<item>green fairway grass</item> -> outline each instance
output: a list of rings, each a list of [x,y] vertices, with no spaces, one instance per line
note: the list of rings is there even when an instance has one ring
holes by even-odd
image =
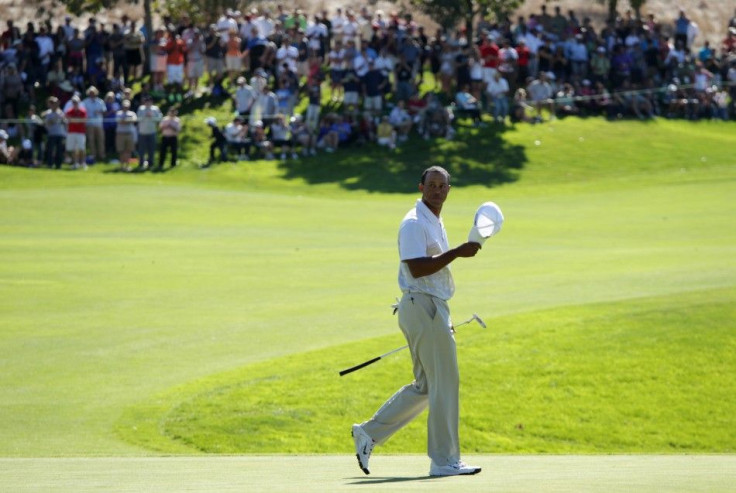
[[[572,119],[499,131],[462,126],[455,141],[413,141],[393,155],[386,150],[342,151],[301,161],[229,163],[199,170],[207,137],[197,133],[195,119],[188,137],[191,153],[175,171],[155,175],[110,173],[110,165],[96,165],[86,173],[0,168],[1,235],[0,318],[0,456],[20,457],[279,452],[350,453],[349,424],[366,418],[400,385],[411,379],[407,352],[340,379],[336,372],[403,344],[390,308],[397,294],[397,224],[417,197],[415,182],[428,163],[446,164],[453,174],[453,188],[443,214],[452,245],[465,241],[474,210],[484,201],[495,200],[506,214],[504,230],[485,245],[477,258],[452,264],[458,289],[451,303],[456,322],[478,313],[490,326],[485,332],[475,325],[463,326],[457,335],[462,376],[462,446],[475,453],[734,452],[736,380],[734,297],[736,274],[736,169],[732,157],[736,136],[731,123],[657,121],[646,123]],[[387,444],[385,452],[422,452],[426,438],[421,418]]]
[[[469,456],[470,460],[484,469],[480,475],[450,478],[428,478],[426,457],[413,455],[388,456],[378,455],[371,460],[373,473],[367,477],[356,467],[354,457],[330,455],[252,455],[245,457],[220,456],[198,457],[0,459],[0,484],[13,493],[68,492],[81,493],[107,491],[139,493],[200,491],[233,492],[293,492],[315,493],[360,491],[377,492],[414,491],[448,493],[482,492],[525,493],[532,491],[544,493],[689,493],[695,491],[706,491],[710,493],[730,493],[736,480],[736,458],[732,456],[604,456]]]

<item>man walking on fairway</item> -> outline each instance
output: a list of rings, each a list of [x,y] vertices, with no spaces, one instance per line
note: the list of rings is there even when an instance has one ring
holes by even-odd
[[[352,430],[359,465],[365,474],[369,474],[369,459],[374,446],[382,444],[429,406],[428,424],[428,454],[431,459],[430,476],[447,476],[477,474],[482,468],[467,465],[460,460],[459,437],[459,376],[455,344],[447,301],[454,294],[454,284],[449,264],[459,257],[474,257],[481,245],[470,241],[450,250],[440,212],[450,189],[450,174],[438,165],[424,170],[419,187],[422,196],[401,222],[398,241],[400,259],[399,284],[403,296],[398,305],[399,325],[407,340],[413,361],[414,382],[401,388],[365,423],[353,425]]]

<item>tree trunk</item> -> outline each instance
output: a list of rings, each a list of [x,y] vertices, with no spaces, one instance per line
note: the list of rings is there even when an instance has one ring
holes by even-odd
[[[151,4],[151,0],[143,0],[144,8],[144,23],[146,34],[146,38],[144,46],[144,69],[143,73],[146,74],[150,73],[150,62],[152,55],[150,41],[154,36]]]

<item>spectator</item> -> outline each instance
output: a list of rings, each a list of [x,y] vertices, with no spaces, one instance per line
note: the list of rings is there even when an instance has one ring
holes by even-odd
[[[261,157],[270,160],[274,159],[272,152],[272,144],[267,138],[265,123],[259,120],[254,122],[250,130],[250,138],[255,149],[260,152]]]
[[[501,76],[501,73],[497,72],[486,86],[486,92],[488,99],[492,104],[493,108],[493,118],[495,122],[505,124],[505,120],[509,113],[509,106],[508,97],[510,90],[509,85],[505,78]]]
[[[4,74],[0,75],[0,101],[2,101],[2,118],[10,120],[14,120],[18,118],[21,98],[25,96],[25,92],[23,80],[16,67],[15,64],[8,64],[4,70]],[[14,126],[16,124],[11,121],[10,125]]]
[[[103,122],[107,109],[105,102],[99,96],[99,92],[95,86],[90,86],[86,91],[87,97],[81,102],[87,112],[86,133],[86,139],[89,150],[89,156],[93,162],[103,161],[106,155],[105,140],[105,136],[103,126]]]
[[[47,32],[46,28],[42,26],[39,30],[38,36],[34,39],[37,46],[37,53],[39,64],[38,68],[39,80],[42,85],[45,85],[46,81],[46,75],[49,71],[49,69],[55,49],[54,42]]]
[[[124,44],[124,35],[122,29],[119,24],[115,23],[113,27],[112,31],[108,39],[108,43],[112,56],[112,64],[111,77],[123,77],[126,72],[126,54]]]
[[[45,157],[46,165],[50,168],[61,169],[64,158],[64,151],[66,132],[66,128],[65,115],[59,107],[59,99],[54,96],[50,96],[47,101],[48,109],[41,115],[46,131],[47,137]]]
[[[377,142],[379,146],[385,146],[393,150],[396,146],[396,138],[397,140],[396,130],[390,122],[388,116],[384,115],[377,127],[376,133],[377,137]]]
[[[86,129],[87,111],[81,104],[80,96],[74,95],[71,99],[71,108],[65,112],[65,118],[67,125],[66,146],[66,150],[71,156],[74,169],[82,168],[87,170],[86,157]]]
[[[504,39],[498,55],[499,57],[499,61],[498,70],[506,80],[509,86],[516,86],[519,60],[519,55],[516,49],[512,47],[508,39]]]
[[[292,117],[290,121],[290,127],[292,138],[292,143],[295,153],[297,146],[301,146],[303,156],[314,155],[316,154],[316,142],[314,130],[310,130],[304,122],[302,116],[297,114]]]
[[[576,94],[573,86],[570,82],[565,82],[557,93],[555,101],[556,110],[555,113],[561,117],[570,116],[579,114],[579,109],[576,104]]]
[[[206,166],[210,166],[215,160],[216,151],[219,150],[220,154],[220,162],[223,162],[227,160],[227,140],[224,134],[217,124],[215,117],[209,117],[205,119],[206,125],[211,129],[212,141],[209,152],[209,159]]]
[[[224,129],[224,135],[227,142],[227,147],[235,152],[238,160],[243,161],[249,160],[250,154],[251,139],[249,133],[249,128],[242,116],[236,115],[233,120],[226,125]]]
[[[408,139],[408,135],[412,127],[412,118],[406,109],[404,101],[399,100],[394,108],[390,112],[388,121],[392,126],[396,134],[396,140],[399,142],[404,142]]]
[[[549,80],[550,78],[548,73],[540,72],[539,77],[531,82],[527,88],[527,92],[534,108],[536,112],[536,121],[543,121],[542,110],[545,109],[549,112],[550,118],[554,118],[554,104],[552,98],[553,94],[553,90]]]
[[[204,75],[204,57],[206,46],[199,29],[195,28],[192,33],[193,37],[186,41],[186,60],[187,96],[193,96],[197,94],[201,77]]]
[[[327,60],[329,69],[331,94],[330,97],[332,102],[337,102],[341,101],[344,95],[343,80],[345,73],[345,50],[343,49],[342,40],[336,39],[332,49],[328,54]]]
[[[0,164],[12,165],[16,164],[17,160],[18,151],[13,146],[9,146],[7,142],[9,137],[7,131],[0,129]]]
[[[137,29],[136,21],[131,21],[127,31],[124,33],[123,44],[125,52],[125,69],[124,78],[126,83],[141,76],[140,70],[142,67],[142,49],[145,43],[144,35]]]
[[[181,122],[177,114],[177,109],[174,107],[170,107],[166,115],[159,124],[159,128],[162,137],[161,142],[161,147],[158,166],[158,171],[163,171],[168,152],[170,151],[171,155],[170,167],[173,168],[177,166],[178,148],[178,136],[181,130]]]
[[[137,114],[131,110],[131,101],[125,98],[121,104],[121,108],[116,114],[116,150],[119,156],[121,171],[127,172],[131,171],[130,163],[132,155],[136,148],[137,136],[136,130]]]
[[[105,157],[109,157],[116,154],[116,131],[117,123],[116,116],[121,107],[117,101],[113,92],[108,92],[104,97],[105,109],[103,123],[103,128],[105,141],[104,154]],[[111,161],[115,164],[119,164],[119,160],[116,158]]]
[[[460,90],[456,93],[455,100],[455,104],[457,109],[457,113],[470,116],[473,120],[476,127],[481,126],[480,102],[469,92],[469,87],[467,84],[460,87]],[[497,71],[496,74],[501,73]]]
[[[365,74],[362,79],[364,102],[364,110],[375,117],[381,113],[383,109],[383,100],[384,88],[388,85],[389,81],[383,74],[379,68],[375,66],[375,62],[369,59],[368,64],[368,70]]]
[[[205,55],[209,77],[210,81],[221,79],[225,71],[225,52],[222,40],[214,25],[210,25],[207,31],[204,39],[205,45]]]
[[[167,65],[167,82],[169,85],[169,100],[171,103],[175,99],[180,101],[184,80],[184,61],[186,46],[180,35],[170,31],[166,47],[167,56],[166,61]]]
[[[260,121],[264,127],[264,128],[270,125],[277,113],[278,105],[278,101],[274,92],[271,90],[267,84],[262,84],[261,90],[256,99],[255,104],[250,116],[251,128],[255,122]]]
[[[249,118],[251,111],[256,100],[256,94],[253,88],[246,83],[245,77],[241,76],[236,79],[237,88],[233,96],[233,100],[235,105],[235,109],[238,114],[246,120]]]
[[[482,33],[482,42],[479,48],[481,58],[483,62],[483,66],[484,80],[486,84],[491,80],[494,73],[498,68],[500,61],[500,57],[499,55],[500,49],[488,32]]]
[[[137,109],[138,135],[138,154],[140,161],[140,169],[144,170],[155,165],[155,156],[157,140],[157,129],[163,115],[160,109],[154,105],[150,95],[143,96],[143,104]]]
[[[273,152],[276,152],[277,147],[281,152],[280,159],[284,161],[287,157],[287,153],[291,152],[291,156],[294,160],[298,158],[297,154],[293,151],[291,129],[286,123],[283,115],[277,115],[274,122],[270,125],[270,141],[272,145]]]
[[[721,44],[721,50],[724,57],[736,53],[736,26],[732,26],[728,28],[726,37],[723,40]]]
[[[674,39],[675,45],[680,44],[683,48],[689,46],[688,32],[689,32],[691,22],[686,16],[684,10],[680,10],[677,18],[674,23]]]
[[[311,130],[316,132],[319,122],[321,107],[321,84],[315,80],[308,81],[306,90],[308,102],[306,113],[306,126]]]
[[[164,85],[166,80],[167,58],[167,51],[168,37],[167,32],[160,28],[155,31],[153,40],[151,43],[151,55],[150,66],[153,90],[159,94],[164,94]]]
[[[440,100],[434,94],[429,94],[427,105],[422,122],[422,127],[419,132],[427,139],[440,136],[450,140],[454,137],[455,132],[451,125],[453,118],[453,114],[446,108],[442,105]]]
[[[527,102],[527,94],[525,88],[518,88],[515,92],[509,115],[512,123],[529,122],[534,122],[534,117],[533,113],[534,109]]]
[[[24,136],[30,140],[32,148],[34,165],[39,165],[44,162],[44,139],[46,134],[46,130],[43,119],[36,113],[36,109],[35,105],[31,104],[28,109],[27,115],[24,121]]]

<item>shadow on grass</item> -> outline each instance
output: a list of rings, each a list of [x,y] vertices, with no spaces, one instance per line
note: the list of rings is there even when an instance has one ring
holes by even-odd
[[[360,147],[355,144],[331,154],[322,152],[315,158],[296,161],[286,161],[278,165],[285,179],[302,179],[311,184],[338,183],[347,190],[363,190],[371,192],[404,193],[414,189],[423,170],[432,165],[439,165],[447,169],[452,175],[452,185],[456,187],[479,185],[491,187],[516,181],[527,159],[523,147],[510,144],[503,139],[504,132],[513,131],[513,128],[491,125],[485,128],[474,128],[466,119],[456,125],[457,133],[454,139],[450,141],[440,138],[424,140],[415,134],[406,142],[392,150],[369,143]]]
[[[349,485],[370,485],[383,484],[398,483],[418,481],[424,481],[436,479],[435,477],[429,476],[419,476],[417,477],[388,477],[366,478],[367,479],[359,478],[354,478],[354,481],[345,483]]]

